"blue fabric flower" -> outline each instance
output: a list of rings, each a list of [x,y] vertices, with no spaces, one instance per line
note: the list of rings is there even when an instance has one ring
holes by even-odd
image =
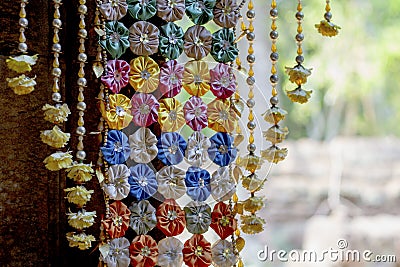
[[[226,166],[233,162],[235,159],[237,155],[237,150],[233,145],[233,137],[231,136],[227,133],[217,133],[210,138],[211,143],[211,147],[208,149],[208,153],[211,160],[216,164],[222,167],[222,166]]]
[[[166,132],[161,134],[157,144],[158,150],[158,158],[166,165],[175,165],[181,162],[184,158],[185,151],[187,146],[187,144],[183,137],[179,133],[173,132]]]
[[[158,185],[156,178],[155,173],[148,165],[144,164],[137,164],[137,165],[130,167],[131,175],[128,181],[130,185],[130,194],[138,200],[142,200],[147,199],[154,195],[157,191]]]
[[[123,164],[129,157],[131,151],[129,145],[128,138],[123,132],[116,130],[112,130],[108,132],[107,142],[101,149],[104,158],[108,163],[112,165],[117,164]]]
[[[210,179],[210,175],[208,171],[207,170],[196,167],[190,167],[187,171],[186,175],[185,182],[187,189],[187,195],[188,195],[195,201],[205,201],[209,196],[211,192]]]

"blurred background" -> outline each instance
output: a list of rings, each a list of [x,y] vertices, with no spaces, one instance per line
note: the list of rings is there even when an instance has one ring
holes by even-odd
[[[284,73],[284,66],[293,67],[295,62],[296,45],[294,39],[297,24],[294,17],[297,1],[278,1],[279,16],[278,23],[279,38],[278,42],[280,75],[280,106],[290,113],[284,123],[290,131],[288,140],[281,145],[290,151],[286,160],[272,167],[268,180],[260,194],[265,194],[266,206],[259,214],[267,220],[266,230],[258,236],[245,236],[247,243],[243,254],[246,266],[296,267],[301,266],[364,266],[368,267],[389,266],[400,267],[400,141],[399,137],[400,77],[400,32],[398,28],[400,21],[400,0],[331,0],[333,22],[342,27],[338,36],[331,38],[321,36],[314,27],[324,16],[325,0],[308,0],[303,2],[305,40],[303,46],[305,61],[303,66],[314,69],[304,89],[313,90],[309,103],[303,105],[290,103],[284,91],[295,89]],[[397,255],[397,263],[359,262],[337,262],[327,261],[316,263],[279,262],[276,258],[272,263],[269,258],[264,262],[257,259],[257,252],[268,246],[269,250],[301,251],[308,250],[319,252],[332,248],[340,251],[337,243],[340,238],[347,240],[348,249],[369,250],[375,255]],[[270,87],[268,81],[270,67],[266,70],[270,51],[269,30],[271,23],[268,16],[270,1],[255,0],[256,18],[256,78],[260,96],[269,97]],[[267,104],[260,101],[257,107],[259,116],[266,110]],[[261,117],[258,126],[264,131],[269,127]],[[259,137],[260,148],[265,149],[268,144]],[[241,51],[245,51],[246,45],[243,41]],[[245,198],[247,193],[242,191],[241,196]]]

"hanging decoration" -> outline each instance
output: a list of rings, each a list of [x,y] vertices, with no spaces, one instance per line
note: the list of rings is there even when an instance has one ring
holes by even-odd
[[[311,75],[311,69],[305,68],[302,64],[304,61],[302,45],[304,38],[302,23],[304,16],[302,4],[302,0],[298,0],[297,11],[295,15],[298,24],[297,29],[297,33],[295,38],[297,45],[297,55],[295,59],[297,64],[292,68],[286,67],[286,72],[289,77],[289,81],[297,85],[297,88],[291,91],[287,91],[287,95],[292,102],[296,102],[302,104],[307,102],[311,96],[312,91],[310,90],[308,91],[303,89],[302,86],[307,82],[307,78]],[[271,31],[270,36],[273,39],[277,39],[279,34],[275,31]]]
[[[18,42],[19,40],[18,49],[20,55],[11,57],[7,59],[6,58],[7,68],[20,75],[10,78],[6,78],[9,87],[13,90],[15,94],[19,95],[23,95],[31,93],[36,85],[36,76],[32,77],[27,76],[32,70],[32,66],[35,65],[38,59],[38,55],[31,55],[33,56],[26,55],[28,52],[28,46],[26,42],[27,40],[25,34],[25,32],[28,26],[29,22],[27,18],[26,7],[28,4],[28,0],[20,0],[19,23],[19,35]]]
[[[336,25],[332,22],[331,23],[332,16],[330,4],[330,0],[326,0],[326,3],[324,16],[324,20],[321,20],[319,24],[315,24],[315,27],[322,36],[332,37],[337,35],[339,32],[340,26]]]

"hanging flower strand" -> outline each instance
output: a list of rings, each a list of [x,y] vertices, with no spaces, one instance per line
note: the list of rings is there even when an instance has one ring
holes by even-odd
[[[31,93],[33,91],[36,84],[35,77],[31,78],[21,73],[26,73],[32,70],[31,66],[35,65],[39,55],[28,56],[23,54],[26,54],[28,50],[28,46],[26,43],[25,31],[28,26],[28,20],[26,17],[26,12],[25,8],[28,3],[28,0],[20,0],[19,25],[19,33],[20,31],[18,42],[19,40],[18,49],[22,55],[10,57],[6,60],[7,66],[10,70],[12,70],[21,75],[13,78],[6,78],[9,87],[13,90],[15,94],[19,95],[23,95]]]
[[[302,88],[302,85],[306,83],[308,78],[311,74],[311,69],[305,68],[302,64],[304,61],[302,45],[304,38],[302,27],[302,21],[304,17],[302,10],[302,4],[301,0],[298,0],[297,11],[295,15],[298,24],[297,31],[295,38],[297,45],[297,55],[295,59],[297,63],[293,68],[286,67],[286,72],[289,77],[289,81],[296,84],[298,87],[291,91],[287,91],[287,95],[292,102],[296,102],[302,104],[307,102],[311,96],[312,91],[307,91]],[[271,39],[278,39],[278,34],[276,31],[272,31],[270,35]]]
[[[315,24],[315,27],[321,35],[325,36],[330,37],[336,36],[339,32],[339,29],[341,29],[341,27],[331,22],[332,16],[330,4],[330,0],[326,0],[326,5],[325,9],[324,20],[321,20],[319,24]]]

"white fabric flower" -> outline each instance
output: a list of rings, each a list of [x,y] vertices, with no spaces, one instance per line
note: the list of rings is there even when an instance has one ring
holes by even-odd
[[[113,165],[109,168],[108,173],[108,183],[103,182],[102,188],[107,195],[112,199],[117,200],[121,200],[127,197],[129,193],[130,189],[130,184],[128,183],[128,179],[130,175],[130,171],[126,165],[122,164],[116,164],[118,165]]]
[[[122,238],[118,238],[112,239],[109,243],[109,247],[110,249],[107,256],[106,257],[102,259],[107,265],[109,267],[128,267],[130,263],[129,253],[129,249],[130,243],[128,239],[124,237],[120,237]]]
[[[177,167],[173,165],[169,166],[166,166],[159,170],[159,171],[156,175],[158,186],[158,191],[167,199],[178,199],[183,196],[186,192],[185,179],[185,172]]]
[[[213,245],[211,249],[212,255],[213,265],[216,267],[230,267],[235,265],[238,260],[238,258],[234,253],[232,243],[226,240],[220,240],[213,244]]]
[[[198,167],[199,167],[205,162],[208,160],[208,149],[211,145],[210,139],[200,132],[194,131],[192,135],[188,137],[188,143],[185,156],[188,163],[193,166]]]
[[[230,172],[228,167],[220,167],[212,174],[211,183],[211,194],[212,196],[217,202],[226,201],[230,199],[236,191],[236,185],[235,181],[232,176],[231,178]]]
[[[184,246],[182,242],[178,239],[174,237],[169,237],[162,239],[158,244],[158,250],[159,252],[158,261],[157,265],[165,267],[178,267],[182,266],[183,260],[183,255],[182,251]]]
[[[157,139],[155,135],[147,128],[141,126],[136,132],[129,136],[129,142],[131,150],[130,158],[137,163],[148,163],[156,157],[158,152],[157,143]]]

